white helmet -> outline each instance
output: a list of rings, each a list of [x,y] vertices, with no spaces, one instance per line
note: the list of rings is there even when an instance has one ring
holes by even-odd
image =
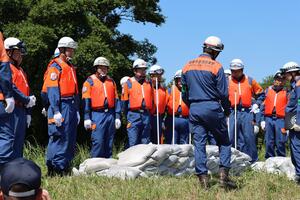
[[[224,46],[220,38],[215,36],[209,36],[204,42],[203,47],[209,48],[216,51],[220,51],[219,52],[223,50],[224,48]]]
[[[283,75],[281,70],[280,70],[276,71],[276,72],[274,76],[274,80],[276,78],[283,78]]]
[[[60,54],[60,52],[58,48],[56,48],[53,55],[54,57],[58,57]]]
[[[76,49],[78,45],[77,46],[77,42],[75,42],[72,38],[68,37],[62,37],[58,42],[57,48],[69,48]]]
[[[120,85],[123,86],[127,81],[130,77],[128,76],[123,77],[120,81]]]
[[[281,71],[285,72],[289,72],[300,71],[300,69],[299,65],[295,62],[289,62],[285,64],[284,64],[282,68],[281,67]]]
[[[224,72],[226,75],[231,75],[231,70],[229,69],[225,69]]]
[[[140,68],[147,68],[147,63],[142,59],[136,59],[133,64],[133,69]]]
[[[22,54],[25,54],[26,52],[26,48],[24,43],[17,38],[11,37],[10,37],[4,40],[4,46],[6,50],[19,49],[20,49]]]
[[[182,70],[180,69],[181,70],[177,70],[174,76],[174,79],[179,78],[181,78],[182,74]]]
[[[104,57],[97,57],[94,62],[93,66],[99,66],[97,65],[105,66],[109,67],[110,65],[109,61]]]
[[[230,64],[230,70],[235,70],[244,69],[244,64],[241,59],[233,59]]]
[[[164,69],[160,66],[158,65],[154,65],[150,67],[149,72],[150,75],[155,74],[162,75],[164,73]]]

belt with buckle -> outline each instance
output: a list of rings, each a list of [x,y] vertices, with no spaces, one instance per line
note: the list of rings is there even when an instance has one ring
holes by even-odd
[[[134,110],[129,110],[132,112],[143,113],[147,111],[148,110],[140,109],[136,109]]]
[[[176,114],[175,117],[182,118],[188,118],[188,116],[184,116],[180,114]]]
[[[99,109],[93,109],[94,112],[108,112],[110,110],[107,108],[103,108]]]

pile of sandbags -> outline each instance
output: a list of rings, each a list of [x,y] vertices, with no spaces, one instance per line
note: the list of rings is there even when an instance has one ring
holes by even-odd
[[[195,173],[194,147],[191,145],[169,145],[165,144],[159,145],[147,144],[149,145],[141,144],[132,147],[118,154],[118,160],[98,158],[92,158],[85,161],[79,166],[79,169],[73,169],[74,175],[83,175],[93,173],[101,176],[116,177],[123,179],[127,179],[139,177],[139,176],[146,177],[158,175],[171,175],[176,176],[187,175]],[[251,157],[232,148],[231,165],[233,174],[239,174],[245,170],[250,164]],[[208,161],[207,166],[209,170],[209,173],[217,173],[219,169],[219,154],[217,146],[208,145],[206,148]]]
[[[285,175],[291,180],[294,180],[295,178],[295,168],[292,163],[290,157],[270,157],[264,162],[257,162],[252,165],[251,168],[256,171],[260,171],[270,173],[276,174]]]

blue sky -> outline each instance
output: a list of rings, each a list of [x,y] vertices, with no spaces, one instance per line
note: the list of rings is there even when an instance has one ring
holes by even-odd
[[[293,61],[300,62],[300,14],[299,16],[300,1],[273,1],[269,0],[261,1],[256,0],[248,1],[235,0],[219,1],[213,1],[189,0],[183,1],[175,0],[171,1],[163,0],[159,3],[163,13],[166,17],[166,23],[159,27],[149,24],[145,25],[124,21],[119,28],[120,32],[132,34],[136,40],[142,40],[147,37],[150,42],[157,46],[158,49],[155,55],[158,60],[157,64],[161,65],[165,70],[165,77],[169,82],[177,70],[183,67],[186,62],[198,56],[202,51],[202,44],[206,37],[213,35],[217,36],[221,38],[225,46],[224,50],[217,59],[223,64],[224,69],[228,68],[231,60],[235,58],[239,58],[243,60],[245,65],[245,73],[257,80],[260,81],[265,77],[273,74],[284,64],[289,61]]]

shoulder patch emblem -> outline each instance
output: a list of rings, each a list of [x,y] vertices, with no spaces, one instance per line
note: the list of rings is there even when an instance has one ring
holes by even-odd
[[[87,87],[85,85],[82,89],[82,93],[83,93],[87,92]]]
[[[57,74],[53,72],[50,74],[50,79],[53,81],[57,80]]]

